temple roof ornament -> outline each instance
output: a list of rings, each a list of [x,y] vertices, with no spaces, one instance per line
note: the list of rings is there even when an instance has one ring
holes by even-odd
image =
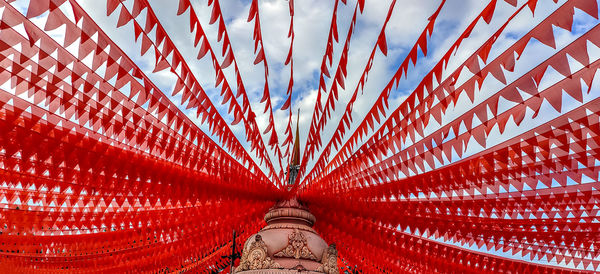
[[[328,245],[316,232],[312,227],[316,220],[314,215],[310,213],[307,207],[294,198],[289,200],[279,201],[265,216],[266,225],[258,233],[250,237],[245,243],[240,264],[234,273],[254,274],[277,273],[318,273],[337,274],[337,252],[334,245]]]
[[[250,245],[244,249],[242,255],[239,266],[235,270],[236,273],[246,270],[269,269],[278,268],[282,268],[278,263],[274,262],[267,252],[267,247],[260,234],[256,234],[253,241]]]
[[[339,271],[337,263],[337,257],[338,253],[335,244],[330,244],[326,251],[323,255],[321,260],[322,266],[318,268],[317,272],[318,271],[321,271],[327,274],[339,274]]]
[[[293,257],[297,259],[306,259],[317,260],[316,256],[311,252],[307,245],[307,240],[305,235],[297,229],[293,229],[295,230],[288,236],[289,241],[287,246],[282,250],[274,254],[275,257]]]

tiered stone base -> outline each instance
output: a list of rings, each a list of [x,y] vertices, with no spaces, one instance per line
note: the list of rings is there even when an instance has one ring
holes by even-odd
[[[256,234],[249,237],[244,245],[239,266],[235,269],[234,273],[254,274],[267,273],[315,273],[338,274],[337,259],[337,252],[334,245],[329,246],[316,232],[312,227],[316,220],[314,215],[304,206],[296,200],[281,201],[265,215],[266,226]]]
[[[288,269],[261,269],[257,270],[251,270],[243,271],[244,274],[248,273],[249,274],[277,274],[294,273],[299,274],[297,273],[308,274],[323,274],[323,272],[309,271],[300,270]],[[243,272],[238,272],[241,273]]]

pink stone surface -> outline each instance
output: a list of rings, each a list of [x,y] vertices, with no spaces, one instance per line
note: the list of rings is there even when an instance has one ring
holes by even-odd
[[[238,273],[323,273],[315,271],[321,266],[320,260],[329,245],[316,233],[312,227],[315,221],[314,215],[309,212],[307,208],[303,206],[294,200],[279,203],[268,212],[265,217],[267,224],[262,230],[257,233],[261,236],[267,247],[267,254],[284,269],[267,269],[243,271]],[[275,254],[285,249],[289,242],[289,237],[296,229],[302,233],[306,239],[308,248],[318,260],[277,257],[273,254]],[[244,246],[244,249],[251,244],[256,234],[254,234],[247,239]],[[307,271],[300,271],[297,269],[304,269]]]

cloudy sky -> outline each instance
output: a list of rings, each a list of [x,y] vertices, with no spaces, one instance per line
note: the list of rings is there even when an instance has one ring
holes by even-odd
[[[301,146],[304,147],[316,98],[319,74],[331,20],[333,1],[295,0],[295,40],[293,57],[295,61],[293,110],[300,109]],[[399,1],[386,28],[388,51],[387,57],[378,50],[364,90],[359,96],[353,108],[354,126],[364,116],[414,44],[427,23],[427,19],[440,4],[439,0]],[[270,71],[269,82],[277,131],[281,142],[289,114],[279,109],[287,98],[285,93],[290,74],[289,67],[284,65],[290,42],[287,33],[290,19],[287,0],[258,1],[265,51]],[[409,76],[401,81],[398,89],[392,91],[390,108],[394,109],[412,90],[455,41],[463,30],[489,2],[485,1],[469,0],[449,0],[441,12],[429,42],[429,53],[427,57],[420,55],[416,67],[409,67]],[[234,52],[260,129],[264,131],[268,122],[268,113],[263,113],[264,105],[260,103],[264,85],[264,72],[262,64],[254,65],[253,39],[252,34],[254,24],[247,22],[250,1],[233,1],[221,1],[221,6]],[[331,136],[366,64],[367,59],[376,42],[391,0],[373,0],[367,2],[363,13],[358,15],[356,27],[350,44],[348,70],[345,90],[340,90],[340,99],[333,114],[322,134],[323,143],[327,143]],[[234,118],[227,113],[227,105],[221,105],[220,88],[214,88],[215,73],[208,57],[196,60],[198,49],[193,46],[193,36],[189,31],[189,11],[180,16],[176,16],[178,6],[169,1],[154,0],[150,2],[161,23],[184,56],[190,67],[226,120],[231,122]],[[137,63],[165,93],[169,94],[175,84],[175,76],[167,70],[151,74],[154,62],[153,53],[139,56],[140,43],[132,44],[132,22],[117,30],[118,10],[107,17],[104,1],[85,1],[81,3],[90,14]],[[491,51],[490,61],[565,1],[540,0],[534,15],[526,8],[514,18]],[[516,8],[502,1],[498,1],[495,14],[490,25],[480,20],[471,36],[464,41],[451,59],[445,75],[450,74],[475,49],[503,24]],[[527,47],[523,57],[516,65],[515,73],[506,74],[509,81],[517,78],[553,53],[553,49],[533,41]],[[339,42],[334,44],[334,61],[329,71],[335,71],[356,3],[349,0],[346,5],[339,3],[337,19]],[[217,43],[217,24],[209,25],[212,8],[204,1],[191,1],[212,46],[220,50],[221,43]],[[554,29],[558,47],[566,45],[597,22],[578,11],[573,34],[561,29]],[[501,83],[489,76],[480,90],[489,92],[478,93],[477,103],[502,87]],[[458,106],[447,113],[444,120],[450,121],[474,105],[464,98]],[[241,123],[231,127],[242,144],[248,146],[244,139],[244,129]],[[226,69],[226,76],[231,86],[236,85],[232,66]],[[552,85],[557,79],[545,77],[543,84]],[[464,71],[460,80],[466,80],[471,76],[468,71]],[[140,22],[145,22],[145,11],[136,19]],[[130,10],[134,1],[125,1]],[[478,150],[467,148],[467,155]],[[327,89],[331,87],[331,79],[327,79]],[[314,161],[308,161],[309,170]],[[189,111],[190,117],[194,118],[193,111]],[[180,98],[174,98],[174,102],[180,102]],[[506,138],[497,137],[498,142]],[[525,1],[519,1],[519,7]],[[545,120],[552,118],[548,114]],[[266,144],[268,136],[264,136]]]
[[[292,110],[300,109],[299,120],[301,147],[304,147],[316,99],[319,75],[332,15],[334,0],[295,0],[294,80],[295,80]],[[364,116],[414,44],[433,13],[440,4],[440,0],[424,0],[416,1],[398,0],[386,29],[388,52],[386,57],[378,50],[364,90],[360,93],[353,109],[352,132]],[[280,141],[284,139],[283,133],[288,120],[288,112],[279,110],[286,98],[286,90],[290,75],[289,67],[284,64],[290,43],[287,33],[290,19],[287,0],[259,0],[259,9],[266,56],[270,71],[269,82],[276,126]],[[466,27],[489,2],[478,0],[449,0],[442,9],[429,42],[427,58],[420,54],[416,67],[410,66],[408,77],[402,79],[397,89],[392,90],[390,109],[396,108],[447,51]],[[220,0],[221,7],[234,52],[260,129],[265,130],[268,120],[268,114],[263,113],[264,105],[260,103],[264,85],[263,64],[254,65],[253,23],[247,23],[250,0]],[[340,90],[340,98],[331,119],[322,133],[323,143],[327,143],[332,135],[363,70],[369,55],[375,45],[391,0],[367,0],[364,12],[358,15],[357,22],[350,46],[346,90]],[[177,1],[150,0],[151,6],[197,78],[227,121],[232,121],[233,117],[227,113],[227,105],[221,105],[220,88],[215,88],[215,73],[208,57],[197,60],[198,47],[194,47],[194,38],[189,29],[189,11],[177,17]],[[140,56],[140,42],[134,42],[132,22],[116,29],[120,9],[106,17],[106,1],[79,1],[89,14],[165,93],[170,95],[177,77],[167,69],[153,74],[154,58],[153,52]],[[526,8],[511,22],[493,47],[488,60],[492,60],[566,1],[540,0],[534,14]],[[499,0],[496,7],[496,12],[489,25],[480,20],[471,36],[464,41],[452,57],[443,76],[448,75],[499,28],[517,8]],[[529,111],[520,127],[510,121],[503,135],[494,130],[488,138],[488,148],[559,115],[548,103],[544,101],[540,115],[534,119]],[[553,54],[555,50],[536,41],[531,41],[516,65],[514,72],[505,74],[510,83]],[[503,85],[492,77],[487,77],[472,104],[463,93],[456,107],[451,107],[443,118],[445,124],[501,89]],[[594,18],[577,10],[574,17],[575,23],[572,32],[554,27],[557,49],[562,48],[598,23]],[[337,66],[356,1],[348,0],[346,4],[340,3],[337,16],[339,42],[334,43],[333,72]],[[219,55],[221,43],[217,43],[217,25],[210,25],[211,9],[205,0],[191,0],[211,44]],[[548,87],[562,78],[550,68],[539,85],[541,89]],[[244,137],[244,129],[241,123],[231,128],[242,144],[248,147]],[[563,113],[581,105],[573,99],[565,95]],[[592,62],[600,58],[600,49],[589,43],[588,49]],[[464,157],[485,149],[471,141]],[[232,65],[226,71],[226,78],[234,88],[236,83]],[[584,96],[584,103],[599,96],[597,81],[592,92]],[[208,128],[196,119],[194,110],[188,111],[181,107],[206,133]],[[30,0],[17,0],[13,5],[25,12]],[[62,27],[50,33],[60,42],[64,39]],[[32,20],[43,28],[48,13]],[[570,58],[571,72],[578,70],[583,66]],[[472,76],[466,69],[461,74],[458,84]],[[135,19],[143,25],[147,11]],[[72,19],[72,12],[64,5],[60,7]],[[125,5],[130,11],[134,1],[126,0]],[[433,132],[437,126],[432,123],[426,132]],[[519,254],[498,254],[520,259]],[[513,105],[500,105],[500,112]],[[308,169],[314,164],[314,160],[309,160]],[[527,2],[519,0],[517,7]],[[328,79],[327,84],[328,91],[332,81]],[[262,136],[267,144],[269,136]],[[172,98],[178,104],[181,98]],[[271,150],[271,159],[276,159]],[[475,249],[486,252],[485,248]]]

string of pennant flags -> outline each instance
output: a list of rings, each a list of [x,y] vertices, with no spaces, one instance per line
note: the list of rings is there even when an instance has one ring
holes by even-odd
[[[252,98],[248,75],[243,75],[240,55],[221,1],[178,0],[172,16],[190,23],[179,30],[190,39],[178,42],[149,0],[106,0],[106,13],[100,14],[116,29],[125,29],[137,53],[151,60],[150,69],[144,70],[95,17],[76,0],[32,0],[22,9],[15,0],[0,0],[0,270],[11,272],[209,272],[228,271],[226,255],[242,249],[243,241],[231,241],[232,229],[244,240],[264,227],[263,215],[275,202],[294,197],[306,204],[317,219],[315,229],[327,242],[337,244],[340,270],[350,265],[365,273],[444,272],[495,273],[500,271],[570,273],[600,270],[600,229],[599,222],[600,100],[596,76],[600,67],[597,51],[600,46],[597,0],[488,0],[443,47],[433,36],[445,35],[444,18],[455,1],[437,0],[421,29],[390,68],[392,73],[379,89],[366,89],[377,61],[392,59],[395,15],[402,4],[396,1],[332,0],[323,53],[314,75],[316,98],[308,114],[304,151],[296,149],[292,115],[303,89],[296,85],[299,30],[303,12],[297,0],[285,2],[285,60],[272,60],[260,19],[266,19],[261,0],[246,2],[243,23],[251,25],[252,68],[262,72],[259,98]],[[362,63],[351,67],[361,23],[374,5],[385,10]],[[534,46],[553,51],[519,75],[514,75]],[[502,39],[524,15],[540,19],[526,23],[523,35]],[[172,75],[173,89],[163,90],[150,77],[156,72]],[[281,107],[273,96],[274,77],[286,77]],[[215,74],[196,74],[191,67],[199,60],[205,60]],[[272,75],[270,63],[280,62],[290,73]],[[404,95],[399,88],[418,73],[418,82]],[[298,177],[290,177],[291,159],[299,159]],[[356,107],[367,97],[375,98],[361,114]],[[567,32],[572,39],[564,44],[555,32]],[[499,89],[492,92],[483,86],[490,81],[498,82]],[[195,48],[192,57],[184,53],[179,43]],[[576,24],[579,16],[594,22],[583,27]],[[284,112],[285,123],[276,123],[276,111]],[[500,141],[491,137],[518,128]],[[539,15],[540,6],[552,7],[551,13]],[[545,105],[557,114],[546,120]],[[395,105],[390,102],[402,94],[407,98]],[[556,81],[548,85],[542,82],[551,74]],[[208,18],[202,18],[201,7],[211,11]],[[468,44],[468,54],[456,54]],[[216,101],[208,91],[217,90]],[[356,69],[356,80],[348,77]]]

